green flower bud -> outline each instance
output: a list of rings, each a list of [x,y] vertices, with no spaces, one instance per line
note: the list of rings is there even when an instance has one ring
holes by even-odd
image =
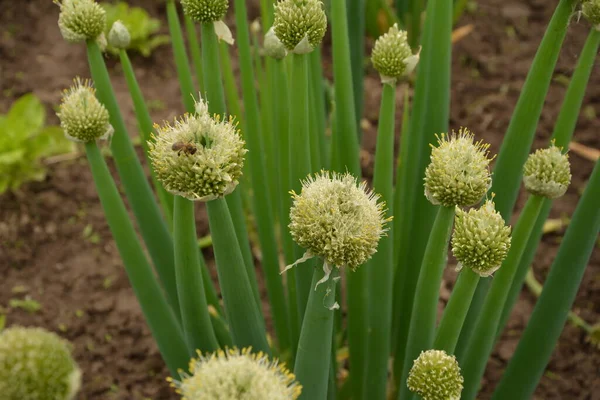
[[[233,399],[256,400],[294,400],[299,397],[302,387],[295,380],[295,376],[283,365],[276,360],[270,360],[263,353],[251,354],[251,348],[246,348],[241,351],[237,349],[218,350],[217,353],[204,355],[198,351],[198,358],[191,360],[189,368],[191,375],[183,373],[180,382],[169,378],[167,379],[184,400],[226,400]]]
[[[120,50],[122,49],[126,49],[130,46],[131,38],[129,31],[125,25],[120,21],[116,21],[111,28],[108,37],[108,43],[113,47]]]
[[[78,42],[88,40],[95,40],[103,33],[106,23],[106,13],[104,9],[93,0],[53,0],[60,6],[60,13],[58,23],[61,33],[64,39],[70,42]]]
[[[307,257],[316,256],[323,258],[326,265],[340,267],[347,266],[354,270],[367,261],[376,251],[379,240],[385,233],[384,224],[390,220],[385,218],[385,203],[379,201],[379,196],[366,188],[366,182],[358,184],[356,178],[349,174],[340,174],[324,171],[314,176],[310,176],[302,182],[302,190],[299,195],[291,191],[294,202],[290,211],[290,229],[292,237],[298,245],[307,250],[307,256],[296,262],[306,261]]]
[[[287,50],[283,44],[276,35],[272,26],[265,35],[263,45],[266,55],[275,59],[280,60],[284,58],[287,54]]]
[[[157,134],[154,141],[149,141],[149,153],[157,178],[169,192],[192,200],[207,201],[222,197],[232,192],[239,182],[244,162],[244,156],[247,150],[232,117],[227,121],[222,121],[218,115],[213,119],[209,114],[206,104],[201,100],[196,105],[197,115],[186,114],[173,125],[166,123],[161,127],[156,125]]]
[[[594,29],[600,30],[600,0],[587,0],[582,3],[582,13],[587,20],[596,28]]]
[[[309,53],[320,44],[325,34],[327,27],[327,21],[321,0],[280,0],[275,6],[274,22],[273,27],[276,34],[288,50],[298,54],[304,54]]]
[[[74,86],[64,92],[63,98],[57,114],[61,122],[61,126],[66,137],[71,140],[78,142],[91,142],[100,139],[106,139],[112,135],[113,129],[109,121],[109,114],[106,108],[97,99],[95,95],[95,90],[89,81],[82,81],[77,77]]]
[[[395,23],[388,32],[378,38],[373,49],[371,58],[375,69],[380,73],[383,83],[394,83],[399,78],[412,72],[418,63],[419,55],[413,55],[410,45],[408,44],[406,31],[400,31]]]
[[[229,4],[229,0],[180,0],[183,7],[184,13],[196,21],[203,23],[214,22],[222,20],[228,10]]]
[[[421,353],[411,368],[407,382],[408,387],[411,391],[416,393],[424,400],[459,400],[462,392],[464,380],[460,372],[460,368],[456,359],[453,355],[447,355],[444,351],[438,350],[428,350]]]
[[[443,133],[438,140],[438,147],[432,147],[431,161],[425,172],[425,195],[432,204],[448,207],[461,206],[468,206],[478,203],[486,193],[491,184],[491,175],[489,169],[489,164],[491,160],[488,156],[489,145],[482,142],[474,142],[474,135],[465,128],[461,128],[457,136],[454,132],[449,136]]]
[[[571,180],[570,165],[567,154],[562,154],[561,149],[553,145],[546,149],[541,149],[530,155],[524,166],[523,181],[527,190],[532,194],[552,199],[560,197],[566,192]]]
[[[467,212],[457,207],[452,242],[452,252],[459,262],[459,268],[466,267],[483,277],[489,276],[499,268],[506,257],[511,244],[510,232],[511,228],[505,225],[505,221],[495,209],[494,202],[488,199],[480,209],[472,209]]]
[[[12,327],[0,332],[0,397],[7,400],[34,399],[70,400],[74,398],[81,385],[81,373],[72,357],[70,344],[55,334],[39,328]]]

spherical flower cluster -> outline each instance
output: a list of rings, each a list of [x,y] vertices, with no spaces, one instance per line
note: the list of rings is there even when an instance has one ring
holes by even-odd
[[[154,136],[155,141],[149,141],[149,153],[157,178],[169,192],[192,200],[207,201],[222,197],[232,192],[239,182],[244,162],[244,156],[247,151],[233,119],[222,121],[218,115],[211,119],[205,103],[201,100],[196,105],[197,114],[187,114],[173,125],[166,123],[161,127],[155,126],[158,134]]]
[[[457,207],[452,242],[452,252],[459,262],[460,267],[466,267],[483,277],[489,276],[499,268],[506,257],[511,244],[510,227],[506,226],[503,218],[496,210],[493,202],[488,199],[480,209],[472,209],[467,212]]]
[[[108,44],[113,47],[120,50],[122,49],[126,49],[130,46],[131,38],[129,31],[125,25],[120,21],[116,21],[111,28],[108,35]]]
[[[340,174],[323,171],[315,176],[310,176],[302,182],[302,192],[298,195],[292,191],[293,203],[290,212],[290,229],[292,237],[298,245],[307,250],[308,255],[322,257],[326,265],[339,267],[347,266],[354,270],[368,260],[376,251],[379,240],[385,232],[384,226],[389,220],[384,217],[386,203],[378,202],[379,196],[366,188],[366,183],[357,184],[356,178],[349,174]]]
[[[181,381],[169,380],[178,393],[182,395],[184,400],[294,400],[298,398],[301,392],[301,387],[295,380],[295,376],[276,360],[270,361],[267,356],[261,353],[255,354],[250,353],[251,349],[247,348],[240,351],[236,349],[220,350],[214,354],[202,355],[199,351],[197,359],[192,359],[189,367],[191,375],[182,373]]]
[[[214,22],[222,20],[228,10],[229,4],[229,0],[180,0],[183,7],[184,13],[196,21],[203,23]]]
[[[100,5],[93,0],[54,0],[60,7],[60,13],[58,23],[61,33],[64,39],[70,42],[78,42],[88,40],[95,40],[103,33],[106,22],[106,12]]]
[[[524,166],[523,181],[527,190],[532,194],[552,199],[560,197],[565,193],[571,181],[570,164],[567,155],[562,153],[561,149],[552,144],[549,148],[538,150],[529,156]]]
[[[275,7],[275,11],[273,28],[277,36],[289,51],[300,54],[309,53],[320,44],[325,34],[327,27],[327,19],[323,7],[322,1],[318,0],[280,0]]]
[[[284,58],[287,54],[287,50],[283,44],[276,35],[272,26],[265,35],[263,45],[264,50],[267,56],[280,60]]]
[[[97,99],[95,95],[95,90],[89,81],[82,81],[76,78],[74,86],[64,92],[63,98],[57,114],[61,122],[61,126],[66,137],[74,141],[81,142],[91,142],[100,139],[104,139],[112,135],[113,129],[109,121],[109,114],[106,108]]]
[[[431,161],[425,172],[425,195],[432,204],[448,207],[461,206],[468,206],[478,203],[486,193],[491,184],[491,175],[489,169],[489,164],[491,160],[488,156],[489,145],[481,142],[474,142],[474,135],[462,127],[458,135],[453,134],[449,136],[444,134],[438,140],[438,147],[432,147]]]
[[[600,0],[585,0],[582,4],[582,13],[587,20],[596,28],[594,29],[600,30]]]
[[[379,72],[384,83],[393,83],[399,78],[412,72],[418,63],[419,55],[413,55],[410,45],[408,44],[406,31],[400,31],[395,23],[388,32],[378,38],[373,49],[371,58],[375,69]]]
[[[462,392],[464,379],[461,375],[459,366],[455,356],[447,355],[444,351],[436,350],[429,350],[421,353],[411,368],[407,382],[408,387],[411,391],[416,393],[424,400],[459,400]]]
[[[55,334],[39,328],[12,327],[0,332],[0,398],[8,400],[37,399],[70,400],[74,398],[81,385],[81,373],[71,355],[70,344]]]

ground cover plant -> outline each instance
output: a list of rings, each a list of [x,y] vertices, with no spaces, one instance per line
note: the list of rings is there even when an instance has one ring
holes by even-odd
[[[188,16],[201,20],[204,84],[199,96],[193,86],[172,2],[167,3],[184,101],[189,113],[170,123],[152,126],[124,50],[120,54],[142,133],[146,135],[159,208],[128,141],[97,43],[98,21],[82,27],[67,18],[80,7],[101,20],[101,14],[92,2],[61,2],[62,31],[66,38],[80,40],[78,29],[84,30],[95,88],[80,80],[66,93],[58,114],[67,136],[83,141],[105,211],[134,288],[178,390],[189,398],[236,398],[227,390],[244,390],[260,398],[324,398],[336,395],[336,353],[348,347],[350,376],[339,383],[339,396],[384,398],[386,394],[403,399],[415,392],[423,398],[474,398],[491,348],[511,306],[511,294],[520,289],[553,198],[563,194],[572,178],[565,152],[597,49],[598,33],[592,29],[557,122],[553,143],[527,158],[553,67],[542,55],[535,59],[491,176],[489,148],[466,129],[448,133],[451,7],[428,3],[420,53],[408,46],[406,35],[395,26],[374,45],[373,63],[382,76],[383,91],[372,193],[359,179],[358,137],[344,2],[331,2],[335,97],[332,138],[325,136],[325,108],[315,107],[323,91],[314,52],[325,31],[326,20],[319,2],[301,3],[310,9],[300,14],[294,1],[277,4],[273,31],[265,39],[265,50],[277,59],[264,59],[260,108],[256,96],[244,2],[236,2],[237,42],[240,54],[244,108],[237,121],[224,116],[226,101],[218,73],[220,39],[229,40],[221,18],[227,7],[221,1],[207,14],[203,2],[182,2]],[[510,366],[495,396],[529,397],[542,373],[568,313],[598,232],[596,167],[568,230],[532,319],[515,356],[531,361],[525,372]],[[234,368],[240,354],[264,367],[272,362],[274,353],[294,369],[295,382],[286,371],[259,370],[268,384],[257,388],[242,379],[205,385],[211,378],[210,352],[233,345],[263,353],[253,357],[250,350],[219,353],[219,359]],[[191,200],[206,201],[223,305],[217,300],[198,253]],[[266,337],[243,210],[242,203],[251,204],[275,329],[271,341]],[[403,133],[395,189],[393,183],[395,84],[416,67],[417,75],[408,128]],[[94,140],[108,136],[122,184],[157,274],[153,273]],[[436,333],[436,306],[453,223],[452,251],[463,267]],[[561,1],[538,53],[555,61],[569,19],[577,9]],[[507,224],[522,176],[530,197],[511,233]],[[127,31],[117,24],[108,36],[113,45],[126,47]],[[203,352],[187,373],[179,374],[197,348]],[[283,275],[278,258],[278,235],[287,268]],[[336,299],[341,273],[346,275],[344,295]],[[552,295],[552,284],[564,295],[560,299]],[[244,167],[248,177],[236,189]],[[292,20],[300,15],[313,16],[307,20]],[[495,277],[486,296],[490,274]],[[395,367],[388,373],[390,354]],[[476,316],[469,330],[469,313]],[[387,393],[389,378],[395,387]]]

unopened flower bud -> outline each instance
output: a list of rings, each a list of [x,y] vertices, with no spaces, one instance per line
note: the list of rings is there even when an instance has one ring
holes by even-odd
[[[424,400],[459,400],[462,392],[464,379],[461,374],[459,365],[455,357],[440,350],[428,350],[421,353],[419,357],[415,360],[408,377],[407,384],[409,389],[417,394]]]
[[[113,129],[109,121],[109,114],[106,108],[97,99],[95,95],[95,90],[89,81],[82,81],[76,78],[74,86],[69,89],[64,91],[64,95],[57,115],[61,122],[61,126],[67,138],[77,142],[91,142],[100,139],[105,139],[112,135]]]
[[[457,207],[452,242],[452,251],[459,263],[460,268],[465,267],[469,268],[482,277],[486,277],[492,274],[499,268],[506,257],[511,244],[510,227],[505,225],[504,219],[495,209],[494,203],[488,199],[481,208],[464,211]]]
[[[560,197],[566,192],[571,180],[570,165],[567,154],[563,154],[561,150],[553,144],[548,148],[538,150],[529,156],[524,166],[523,181],[527,190],[532,194],[552,199]]]
[[[418,63],[419,55],[413,55],[410,45],[408,43],[406,31],[400,31],[395,23],[388,32],[378,38],[373,49],[371,58],[375,68],[379,73],[384,83],[394,83],[399,78],[412,72]]]
[[[170,378],[168,380],[182,398],[188,400],[212,400],[235,399],[256,400],[294,400],[298,398],[302,388],[300,384],[295,381],[295,377],[283,364],[279,364],[277,360],[270,360],[264,353],[252,354],[250,348],[246,348],[241,351],[235,349],[219,350],[213,354],[203,354],[198,351],[198,358],[190,360],[190,374],[182,373],[181,380],[177,381]]]
[[[381,236],[385,234],[384,224],[390,220],[385,218],[385,203],[379,201],[380,196],[366,188],[366,182],[358,184],[356,178],[349,174],[323,172],[310,176],[302,182],[302,190],[300,194],[292,192],[293,202],[290,212],[290,222],[289,226],[292,237],[298,245],[307,250],[307,257],[314,256],[324,258],[326,266],[342,267],[347,266],[354,270],[364,263],[375,253]],[[303,257],[299,262],[308,259]]]
[[[327,21],[322,1],[318,0],[280,0],[275,6],[275,11],[273,28],[277,36],[289,51],[299,54],[304,54],[312,52],[321,42],[325,34],[327,27]]]
[[[93,0],[54,0],[60,7],[60,13],[58,23],[61,33],[64,39],[70,42],[78,42],[88,40],[95,40],[103,33],[106,22],[106,13],[104,9]]]
[[[265,34],[263,46],[267,56],[280,60],[284,58],[287,54],[287,51],[284,45],[275,34],[273,27],[272,26],[266,34]]]
[[[180,0],[183,7],[184,13],[196,21],[202,23],[214,22],[222,20],[228,10],[229,4],[229,0]]]
[[[55,334],[39,328],[12,327],[0,332],[0,398],[9,400],[24,399],[39,399],[70,400],[74,399],[81,385],[81,373],[72,357],[70,344]]]
[[[108,38],[108,43],[113,47],[120,50],[125,49],[129,47],[131,41],[131,37],[129,31],[125,25],[120,21],[116,21],[113,25],[109,33]]]
[[[582,13],[587,20],[593,25],[595,29],[600,30],[600,0],[585,0],[582,4]]]
[[[193,115],[187,114],[173,124],[166,123],[162,126],[155,126],[158,133],[153,141],[149,141],[149,153],[157,178],[169,192],[192,200],[207,201],[222,197],[232,192],[239,182],[244,162],[244,156],[247,151],[233,118],[223,122],[219,116],[211,117],[208,113],[206,106],[197,104],[195,108],[199,112]]]
[[[482,142],[474,142],[474,135],[462,127],[458,135],[453,133],[449,136],[443,133],[438,140],[438,147],[432,147],[431,161],[425,172],[425,195],[432,204],[448,207],[461,206],[468,206],[478,203],[486,193],[491,184],[491,175],[489,169],[489,164],[491,160],[488,156],[489,145]]]

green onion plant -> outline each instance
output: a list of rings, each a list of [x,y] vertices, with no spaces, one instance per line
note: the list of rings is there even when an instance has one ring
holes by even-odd
[[[305,399],[310,400],[475,399],[493,346],[506,323],[532,261],[553,200],[568,191],[571,175],[567,151],[600,41],[600,1],[559,0],[524,85],[493,170],[488,146],[466,127],[449,130],[453,2],[438,0],[395,1],[400,21],[375,41],[370,60],[381,79],[382,91],[373,177],[362,178],[360,147],[364,68],[365,1],[330,0],[327,14],[321,0],[261,0],[261,25],[250,26],[244,0],[166,0],[166,11],[184,114],[170,122],[153,121],[126,51],[130,37],[124,24],[114,23],[107,38],[118,54],[134,106],[144,154],[151,168],[146,176],[127,132],[102,53],[106,13],[94,0],[55,0],[60,8],[59,27],[66,41],[86,44],[93,86],[79,79],[65,94],[58,113],[66,137],[84,144],[101,203],[133,288],[169,371],[172,388],[186,399]],[[567,318],[600,228],[600,168],[597,164],[587,184],[525,332],[494,394],[494,399],[530,399],[542,375]],[[564,100],[551,143],[534,152],[531,148],[545,98],[571,16],[580,10],[591,27]],[[206,207],[218,282],[211,280],[197,236],[194,213],[199,206]],[[450,248],[460,271],[439,323],[437,319],[442,279]],[[107,138],[133,218],[129,214],[97,146]],[[515,228],[508,226],[522,182],[530,197],[515,217]],[[322,59],[332,60],[333,84],[329,97]],[[403,101],[402,127],[396,125],[396,104]],[[236,56],[241,76],[233,75],[232,58]],[[331,46],[321,46],[330,24]],[[235,38],[225,21],[235,21]],[[414,96],[407,96],[411,81],[415,81]],[[263,281],[266,295],[258,290]]]

